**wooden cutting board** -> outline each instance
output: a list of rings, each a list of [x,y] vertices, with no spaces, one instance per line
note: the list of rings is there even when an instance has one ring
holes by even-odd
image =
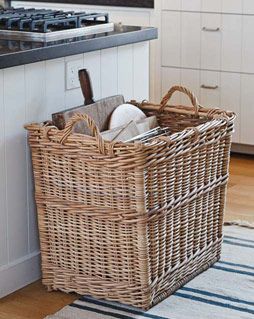
[[[84,105],[66,110],[56,113],[52,114],[52,118],[53,124],[57,127],[62,130],[65,126],[68,120],[76,113],[86,114],[90,116],[94,120],[100,131],[108,130],[108,125],[112,112],[120,105],[124,103],[124,97],[121,95],[117,95],[102,99],[93,104],[88,105]],[[87,126],[84,122],[80,122],[74,125],[73,132],[78,133],[86,134],[87,135],[91,135],[91,133]]]

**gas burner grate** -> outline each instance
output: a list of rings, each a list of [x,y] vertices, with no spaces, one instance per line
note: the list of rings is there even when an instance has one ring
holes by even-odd
[[[8,30],[30,32],[46,33],[65,30],[80,28],[96,25],[105,24],[109,23],[109,18],[107,13],[89,13],[83,12],[65,11],[59,10],[37,9],[27,9],[21,8],[15,9],[11,8],[11,9],[0,10],[0,30]]]

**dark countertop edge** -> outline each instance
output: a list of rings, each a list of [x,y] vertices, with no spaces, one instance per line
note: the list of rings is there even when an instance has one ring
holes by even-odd
[[[154,0],[32,0],[32,2],[40,2],[57,3],[78,4],[89,5],[112,6],[142,8],[154,9]]]
[[[0,69],[38,62],[69,56],[104,49],[137,43],[152,40],[158,38],[158,32],[156,28],[146,28],[142,30],[133,31],[121,34],[116,34],[110,35],[103,37],[97,38],[78,41],[77,42],[67,43],[45,47],[40,48],[32,49],[25,51],[9,53],[4,55],[0,55]]]

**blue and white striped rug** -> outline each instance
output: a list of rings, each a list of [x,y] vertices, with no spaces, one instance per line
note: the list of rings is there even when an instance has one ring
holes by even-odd
[[[147,318],[156,319],[249,319],[254,318],[254,230],[236,226],[229,226],[224,228],[224,240],[221,260],[211,268],[194,279],[174,294],[148,311],[144,312],[136,308],[129,307],[121,304],[99,300],[87,297],[83,297],[52,316],[47,317],[47,319],[98,319],[107,318],[129,319],[134,318],[143,319]]]

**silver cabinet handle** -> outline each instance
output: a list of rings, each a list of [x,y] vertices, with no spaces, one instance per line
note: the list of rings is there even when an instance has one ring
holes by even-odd
[[[201,87],[201,88],[205,89],[214,90],[218,89],[220,87],[218,85],[212,86],[202,84]]]
[[[215,28],[211,28],[203,27],[202,30],[208,32],[216,32],[220,31],[220,28],[219,27]]]

